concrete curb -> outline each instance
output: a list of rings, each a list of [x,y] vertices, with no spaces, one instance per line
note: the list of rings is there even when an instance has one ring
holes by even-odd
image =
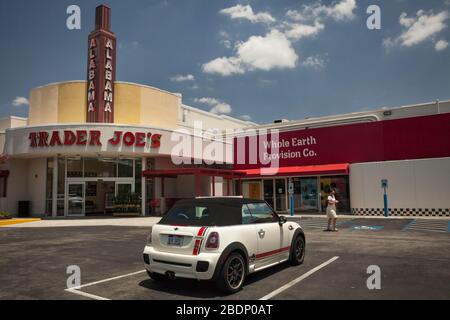
[[[428,216],[391,216],[387,217],[381,216],[370,216],[358,215],[342,214],[338,215],[338,219],[374,219],[397,220],[409,220],[414,219],[445,220],[449,220],[450,222],[450,217],[444,216],[440,217],[432,216],[426,217]],[[291,219],[314,218],[327,218],[326,214],[307,214],[303,215],[296,215],[292,216],[288,215],[284,215],[286,218]]]
[[[3,226],[7,226],[12,225],[25,223],[36,222],[42,220],[39,218],[28,218],[24,219],[20,218],[14,219],[15,218],[11,219],[0,220],[0,227]]]

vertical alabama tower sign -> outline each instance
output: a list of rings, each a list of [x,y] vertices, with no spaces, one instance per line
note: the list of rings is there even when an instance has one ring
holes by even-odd
[[[111,21],[111,9],[105,5],[101,5],[96,8],[95,30],[90,33],[88,40],[88,58],[87,81],[87,122],[113,123],[114,119],[114,90],[116,57],[116,38],[114,34],[110,29]]]

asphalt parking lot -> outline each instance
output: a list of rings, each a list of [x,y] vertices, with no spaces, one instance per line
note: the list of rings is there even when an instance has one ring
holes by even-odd
[[[242,291],[227,297],[218,292],[211,283],[180,279],[161,283],[154,282],[143,272],[142,251],[149,229],[149,227],[119,226],[59,227],[45,228],[0,228],[0,299],[135,299],[139,300],[182,299],[229,299],[236,300],[268,298],[273,299],[450,299],[450,234],[448,230],[448,220],[434,220],[424,228],[420,219],[353,219],[341,220],[338,232],[324,232],[325,219],[302,219],[307,239],[307,253],[304,265],[294,267],[284,264],[249,276]],[[77,265],[81,268],[82,288],[76,292],[66,291],[66,268],[70,265]],[[381,274],[381,289],[368,290],[366,283],[368,277],[367,268],[372,265],[380,266]]]

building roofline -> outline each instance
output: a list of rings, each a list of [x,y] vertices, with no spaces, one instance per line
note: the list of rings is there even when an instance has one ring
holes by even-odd
[[[155,90],[168,94],[173,95],[177,97],[182,97],[181,93],[175,93],[171,92],[155,87],[143,84],[135,83],[134,82],[120,81],[116,80],[115,83],[120,84],[124,84],[133,85],[146,88]],[[53,86],[57,85],[75,83],[83,83],[87,84],[87,80],[70,80],[66,81],[54,82],[39,86],[32,88],[32,90],[44,88],[49,86]]]
[[[383,107],[370,110],[359,111],[341,114],[327,115],[324,116],[310,117],[304,119],[296,120],[288,120],[287,122],[279,123],[268,123],[260,125],[255,126],[254,129],[259,129],[275,127],[280,128],[300,126],[304,126],[310,124],[318,124],[322,123],[324,124],[335,121],[341,122],[347,120],[352,120],[368,118],[378,118],[374,121],[382,121],[377,114],[386,111],[392,111],[412,108],[428,106],[432,105],[436,105],[437,101],[441,104],[450,103],[450,100],[436,100],[434,101],[414,104],[410,104],[401,106],[393,107]]]
[[[27,121],[28,119],[27,117],[23,117],[12,115],[8,115],[10,116],[7,116],[0,118],[0,120],[5,120],[9,119],[22,120]]]
[[[255,123],[248,121],[243,120],[233,117],[227,115],[215,114],[211,112],[195,107],[189,106],[185,104],[182,104],[181,106],[182,108],[190,110],[204,114],[218,119],[228,119],[228,120],[243,124],[252,125],[257,125],[257,123]]]

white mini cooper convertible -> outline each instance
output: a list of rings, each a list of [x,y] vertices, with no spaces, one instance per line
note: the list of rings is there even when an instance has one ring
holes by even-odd
[[[229,197],[215,198],[200,198],[178,201],[158,223],[154,225],[148,239],[143,255],[146,269],[150,277],[157,281],[178,278],[189,278],[201,280],[214,280],[220,289],[229,293],[237,292],[243,285],[246,275],[287,261],[296,266],[303,262],[305,254],[305,235],[299,224],[295,222],[288,222],[286,218],[277,215],[265,201]]]

